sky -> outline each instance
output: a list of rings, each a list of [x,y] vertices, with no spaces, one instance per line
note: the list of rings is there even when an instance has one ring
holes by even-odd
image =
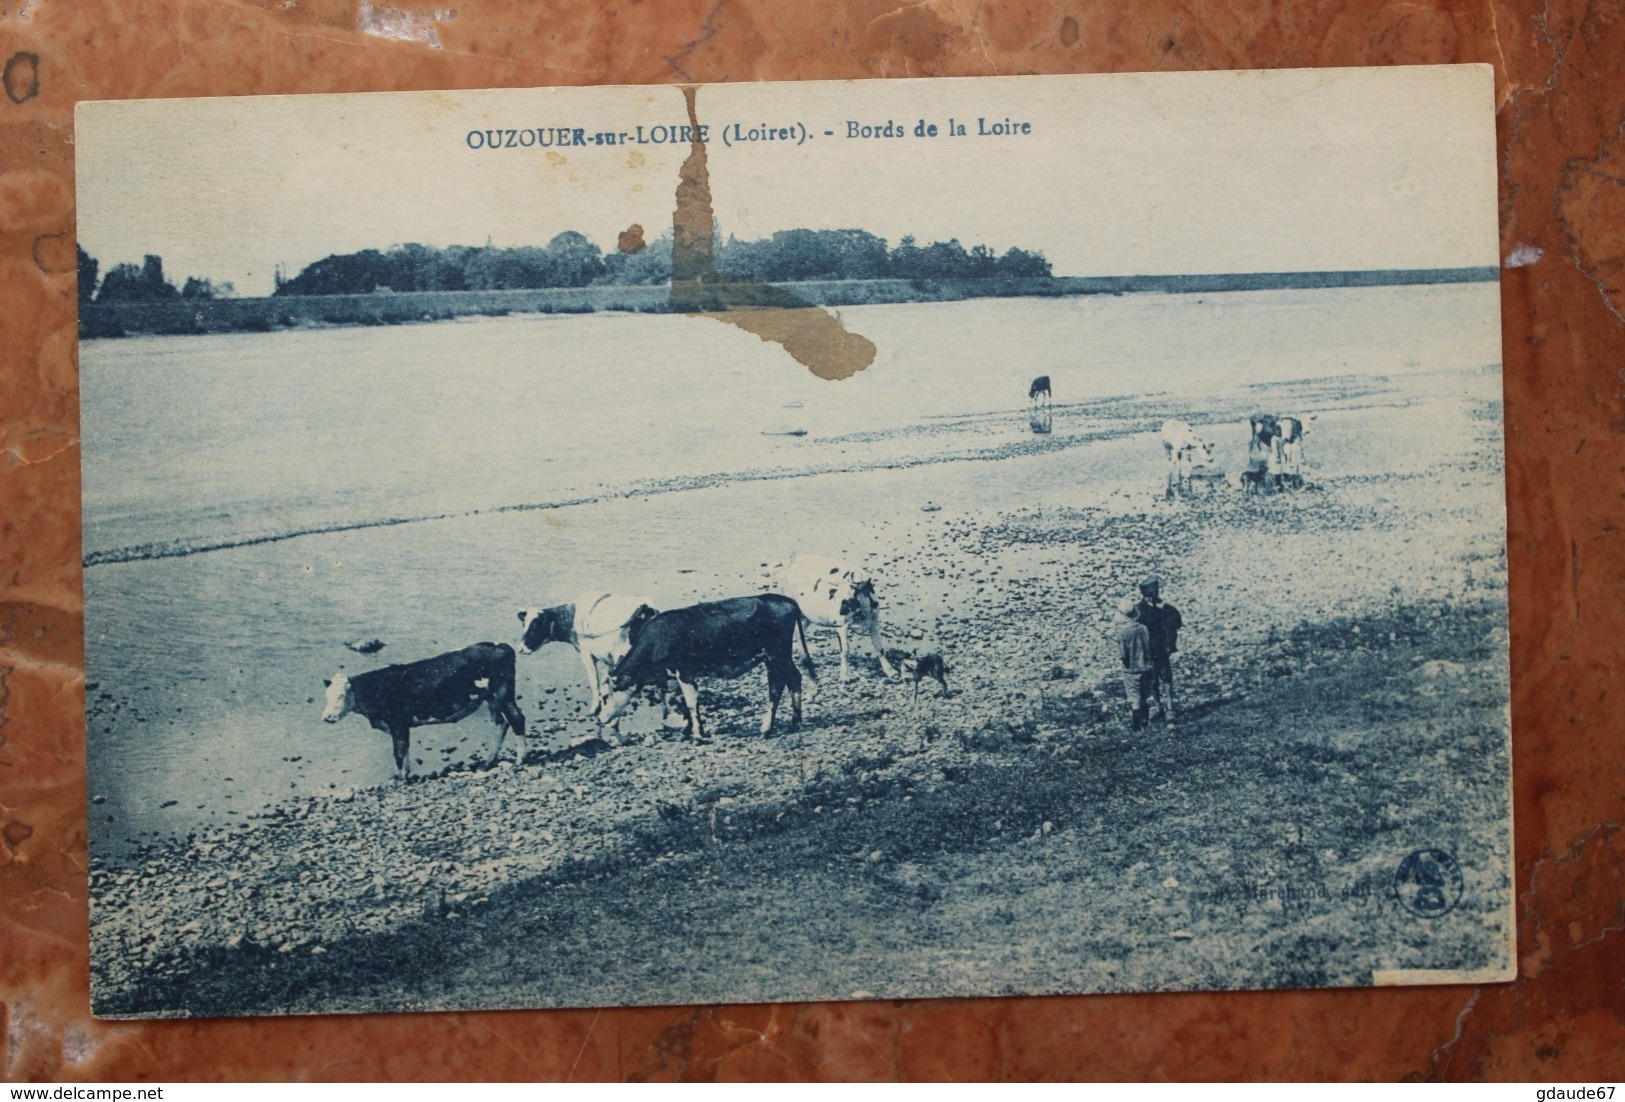
[[[1488,66],[708,85],[695,93],[699,121],[709,126],[708,163],[714,209],[722,230],[749,239],[790,228],[861,228],[897,243],[902,236],[1043,251],[1059,276],[1495,266],[1498,259],[1493,87]],[[651,239],[669,229],[685,143],[487,149],[472,131],[564,129],[651,136],[689,121],[681,88],[652,86],[85,103],[76,117],[79,240],[103,267],[161,254],[172,282],[194,275],[233,282],[241,294],[268,294],[278,263],[291,275],[321,256],[403,243],[541,245],[563,230],[579,230],[606,250],[634,223]],[[793,130],[796,140],[722,141],[738,132]],[[881,128],[890,121],[903,137],[848,137],[852,124]],[[978,134],[1008,119],[1017,134]],[[950,118],[967,129],[950,137]],[[938,134],[915,136],[921,122]]]

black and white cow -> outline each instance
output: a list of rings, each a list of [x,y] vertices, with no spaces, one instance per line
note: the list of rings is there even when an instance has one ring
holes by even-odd
[[[626,656],[617,664],[611,678],[611,694],[598,719],[606,725],[618,718],[640,686],[663,685],[667,676],[677,680],[692,739],[704,740],[695,681],[701,677],[737,678],[759,665],[766,665],[770,703],[761,725],[763,735],[771,730],[779,700],[785,688],[790,688],[794,723],[801,721],[802,677],[793,659],[794,640],[801,628],[802,614],[795,601],[777,593],[709,602],[659,613],[644,624]],[[810,678],[815,673],[803,634],[801,640]]]
[[[586,671],[592,702],[590,715],[599,715],[607,696],[604,686],[610,670],[629,651],[639,629],[658,612],[646,599],[601,593],[582,594],[574,603],[542,609],[524,609],[517,613],[522,626],[521,650],[528,655],[551,641],[576,647]]]
[[[375,729],[391,735],[398,782],[407,780],[411,728],[418,726],[458,722],[487,704],[493,721],[500,725],[496,745],[485,768],[495,766],[505,734],[511,730],[522,740],[526,721],[515,699],[515,651],[506,644],[485,642],[423,660],[350,675],[340,673],[327,682],[323,720],[332,724],[353,711],[365,717]],[[515,758],[522,765],[522,743]]]
[[[1251,435],[1249,446],[1249,479],[1246,488],[1254,492],[1266,492],[1303,487],[1303,439],[1307,428],[1306,419],[1296,415],[1253,414],[1249,419]],[[1314,420],[1316,415],[1311,414],[1308,420]]]
[[[778,579],[786,594],[796,601],[804,616],[812,625],[836,629],[840,651],[840,680],[847,681],[851,633],[854,628],[865,628],[886,678],[899,676],[882,646],[878,614],[879,604],[873,580],[867,573],[840,560],[820,555],[800,554],[778,569]]]
[[[1036,404],[1041,399],[1045,405],[1050,404],[1052,399],[1051,382],[1049,375],[1042,375],[1033,379],[1029,388],[1029,402]]]

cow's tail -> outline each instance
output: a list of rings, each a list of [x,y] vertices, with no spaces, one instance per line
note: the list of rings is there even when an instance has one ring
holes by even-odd
[[[806,668],[806,677],[813,684],[809,696],[816,694],[817,690],[817,684],[816,668],[805,638],[805,631],[806,617],[800,613],[798,607],[798,614],[796,618],[796,629],[800,641]]]

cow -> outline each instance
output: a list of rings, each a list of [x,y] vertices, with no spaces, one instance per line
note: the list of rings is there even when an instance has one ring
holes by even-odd
[[[1042,375],[1033,379],[1029,388],[1029,403],[1037,403],[1041,397],[1044,404],[1049,405],[1052,399],[1051,382],[1049,375]]]
[[[412,727],[459,722],[485,704],[499,727],[497,743],[485,768],[495,766],[505,734],[511,729],[522,740],[527,725],[515,699],[515,651],[507,644],[484,642],[426,659],[350,675],[339,673],[327,682],[323,721],[333,724],[352,711],[365,717],[375,729],[391,735],[398,784],[409,780],[408,755]],[[516,765],[523,762],[522,744],[516,755]]]
[[[1161,435],[1168,464],[1165,498],[1170,501],[1189,490],[1193,469],[1210,466],[1213,460],[1212,444],[1202,439],[1188,423],[1178,420],[1167,420],[1162,424]]]
[[[590,715],[599,715],[607,695],[603,680],[630,648],[638,630],[658,613],[646,599],[591,592],[579,596],[575,602],[543,609],[522,609],[517,612],[522,627],[521,646],[522,653],[531,654],[549,642],[566,643],[576,648],[586,671],[592,702]]]
[[[1277,420],[1280,431],[1278,447],[1278,468],[1277,485],[1290,485],[1297,490],[1303,488],[1303,439],[1307,429],[1305,420],[1298,416],[1279,416]]]
[[[840,560],[822,555],[800,554],[778,569],[778,579],[787,595],[793,598],[811,625],[835,628],[839,642],[841,682],[847,680],[851,629],[856,626],[866,626],[873,649],[879,657],[883,673],[889,679],[899,676],[883,650],[880,634],[877,599],[873,579],[866,573]]]
[[[791,692],[794,725],[801,721],[802,677],[793,660],[794,640],[802,626],[802,612],[794,600],[774,593],[699,604],[659,613],[644,624],[627,654],[616,666],[611,676],[612,692],[598,719],[606,725],[617,720],[637,689],[652,684],[664,685],[667,676],[677,681],[690,735],[696,742],[705,741],[695,682],[701,677],[736,678],[763,663],[767,669],[769,704],[760,729],[764,735],[770,732],[781,695],[787,686]],[[803,632],[800,641],[810,677],[816,676]]]
[[[1302,417],[1291,415],[1282,416],[1258,413],[1250,416],[1249,469],[1250,478],[1244,483],[1251,492],[1283,490],[1288,486],[1301,489],[1303,483],[1303,437],[1306,431],[1306,423]]]

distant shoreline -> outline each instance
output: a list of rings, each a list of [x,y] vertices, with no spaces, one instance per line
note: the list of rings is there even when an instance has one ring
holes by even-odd
[[[435,291],[342,295],[80,303],[79,336],[84,339],[233,332],[269,332],[280,329],[365,325],[394,325],[449,320],[460,317],[613,312],[658,313],[682,312],[683,306],[673,304],[670,284],[651,284],[478,291]],[[1093,295],[1213,293],[1240,291],[1422,285],[1497,281],[1500,272],[1494,267],[1439,269],[934,280],[890,279],[800,282],[771,285],[807,305],[830,306],[956,301],[1008,297],[1063,297]],[[716,285],[722,291],[753,286],[742,282]]]

